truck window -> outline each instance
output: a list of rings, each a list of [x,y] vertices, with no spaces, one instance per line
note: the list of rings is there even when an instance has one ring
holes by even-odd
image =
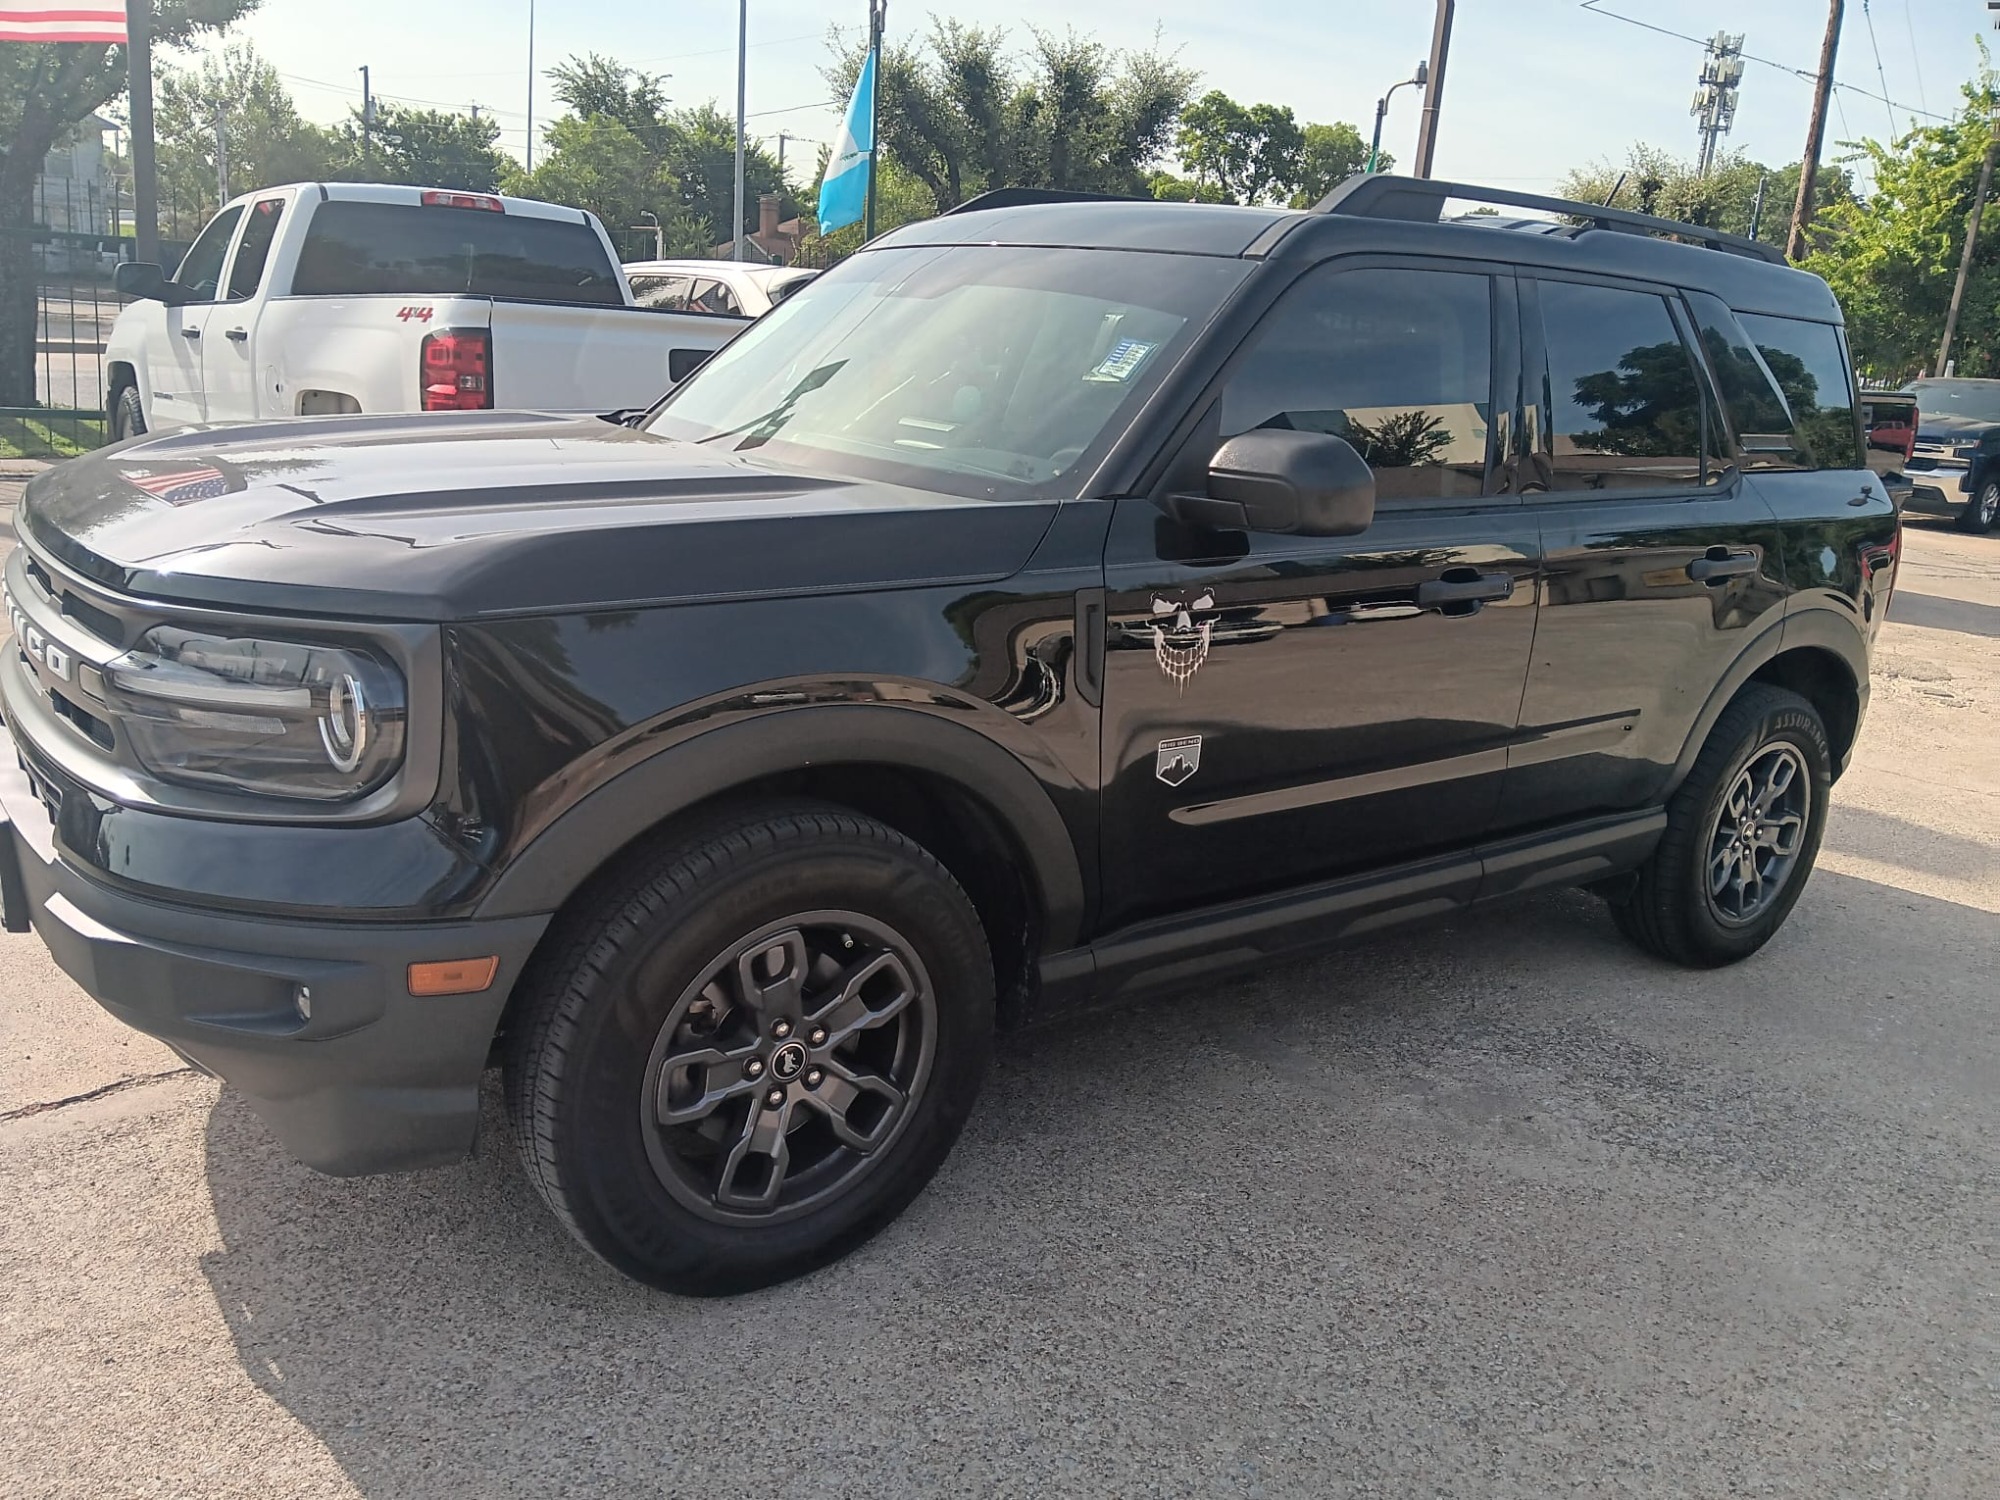
[[[226,209],[206,226],[188,251],[174,277],[177,283],[192,290],[200,301],[215,301],[228,246],[243,212],[239,205]]]
[[[285,205],[283,198],[259,200],[250,210],[230,273],[228,300],[244,300],[254,295],[259,287],[280,222]]]
[[[1259,427],[1325,432],[1350,441],[1375,470],[1379,497],[1392,500],[1481,495],[1484,486],[1491,412],[1492,293],[1487,276],[1416,268],[1312,272],[1266,315],[1250,353],[1230,377],[1221,401],[1221,436],[1225,438]]]
[[[1739,319],[1751,335],[1791,409],[1796,430],[1807,451],[1798,457],[1807,466],[1824,469],[1859,469],[1862,465],[1857,401],[1840,332],[1834,325],[1768,315],[1742,314]]]
[[[694,281],[690,301],[690,310],[695,312],[731,316],[741,316],[741,309],[733,292],[718,280],[707,278],[699,278]]]
[[[1704,401],[1697,366],[1662,297],[1630,290],[1549,280],[1538,283],[1547,352],[1553,490],[1698,488],[1705,482]]]
[[[311,218],[291,289],[300,295],[473,295],[525,301],[613,306],[623,305],[622,281],[592,227],[582,222],[455,207],[336,200],[320,204]]]
[[[690,279],[685,275],[658,275],[631,276],[630,281],[635,302],[642,307],[653,310],[682,312],[688,309]]]

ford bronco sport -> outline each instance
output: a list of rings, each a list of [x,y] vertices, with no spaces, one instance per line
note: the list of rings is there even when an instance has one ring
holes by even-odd
[[[634,427],[509,412],[315,419],[156,433],[63,465],[28,487],[5,577],[15,642],[4,662],[4,907],[107,1009],[240,1089],[297,1157],[343,1175],[447,1162],[473,1146],[482,1074],[496,1062],[526,1170],[561,1222],[612,1266],[664,1289],[715,1294],[788,1278],[844,1252],[893,1218],[938,1167],[971,1110],[997,1025],[1296,954],[1353,932],[1558,884],[1590,885],[1641,948],[1681,965],[1722,965],[1756,952],[1799,900],[1867,700],[1869,650],[1893,585],[1898,518],[1868,466],[1839,309],[1826,286],[1756,243],[1602,207],[1382,176],[1355,178],[1313,212],[1001,194],[883,237],[753,326]],[[1510,227],[1444,212],[1477,197],[1530,211]]]

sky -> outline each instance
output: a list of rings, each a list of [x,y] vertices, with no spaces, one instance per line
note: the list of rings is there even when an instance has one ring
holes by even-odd
[[[1591,0],[1458,0],[1434,175],[1529,192],[1550,191],[1569,168],[1621,156],[1638,139],[1693,157],[1698,143],[1690,108],[1702,46],[1599,13],[1605,10],[1699,38],[1723,29],[1744,35],[1747,63],[1735,128],[1723,146],[1776,165],[1801,155],[1827,7],[1824,0]],[[735,104],[737,3],[719,0],[286,0],[267,0],[234,30],[277,66],[306,117],[331,123],[360,101],[360,66],[369,65],[378,96],[457,109],[477,103],[502,124],[501,146],[520,157],[529,143],[529,11],[533,8],[535,134],[559,111],[542,70],[569,55],[594,50],[669,79],[674,102]],[[1368,135],[1377,97],[1428,53],[1434,6],[1427,0],[1143,0],[1099,0],[1088,8],[1057,0],[942,0],[934,7],[897,0],[888,13],[891,41],[927,31],[932,14],[1005,29],[1025,44],[1030,27],[1080,30],[1119,50],[1159,44],[1239,101],[1288,104],[1302,121],[1346,120]],[[1988,21],[1982,0],[1847,0],[1827,156],[1841,139],[1886,136],[1956,109],[1959,86],[1975,74]],[[865,31],[866,0],[748,0],[747,130],[775,150],[782,130],[790,159],[809,162],[838,129],[840,111],[819,75],[834,27],[851,40]],[[1417,89],[1400,90],[1393,101],[1383,147],[1408,163],[1421,106]]]

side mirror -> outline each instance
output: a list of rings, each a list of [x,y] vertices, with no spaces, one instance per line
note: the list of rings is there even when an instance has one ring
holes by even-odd
[[[122,295],[148,300],[156,300],[169,305],[178,305],[186,301],[178,285],[168,280],[159,264],[138,262],[121,262],[113,272],[113,288]]]
[[[1211,460],[1206,494],[1169,496],[1165,506],[1177,520],[1216,529],[1321,536],[1345,536],[1363,533],[1372,522],[1376,496],[1375,476],[1350,443],[1331,434],[1268,428],[1246,432],[1224,442]]]

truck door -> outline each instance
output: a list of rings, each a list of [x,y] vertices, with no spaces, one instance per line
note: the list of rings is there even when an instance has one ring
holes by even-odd
[[[148,425],[156,428],[203,420],[205,413],[203,385],[203,345],[233,238],[243,213],[240,204],[226,208],[204,228],[174,274],[174,282],[194,294],[191,302],[164,308],[164,338],[147,338],[147,362],[153,405],[147,413]]]
[[[1519,389],[1511,274],[1468,263],[1405,263],[1311,270],[1280,299],[1227,370],[1167,478],[1171,489],[1199,488],[1218,441],[1255,427],[1323,431],[1348,439],[1376,471],[1375,520],[1362,535],[1326,538],[1209,531],[1171,522],[1148,496],[1118,500],[1106,549],[1107,614],[1103,714],[1102,920],[1110,926],[1242,894],[1285,887],[1474,844],[1493,822],[1535,626],[1536,523],[1505,489],[1504,443]]]
[[[211,312],[202,350],[205,418],[212,421],[245,421],[276,413],[260,411],[255,319],[264,305],[257,299],[286,206],[285,197],[275,196],[258,200],[249,207],[227,276],[225,297]]]

